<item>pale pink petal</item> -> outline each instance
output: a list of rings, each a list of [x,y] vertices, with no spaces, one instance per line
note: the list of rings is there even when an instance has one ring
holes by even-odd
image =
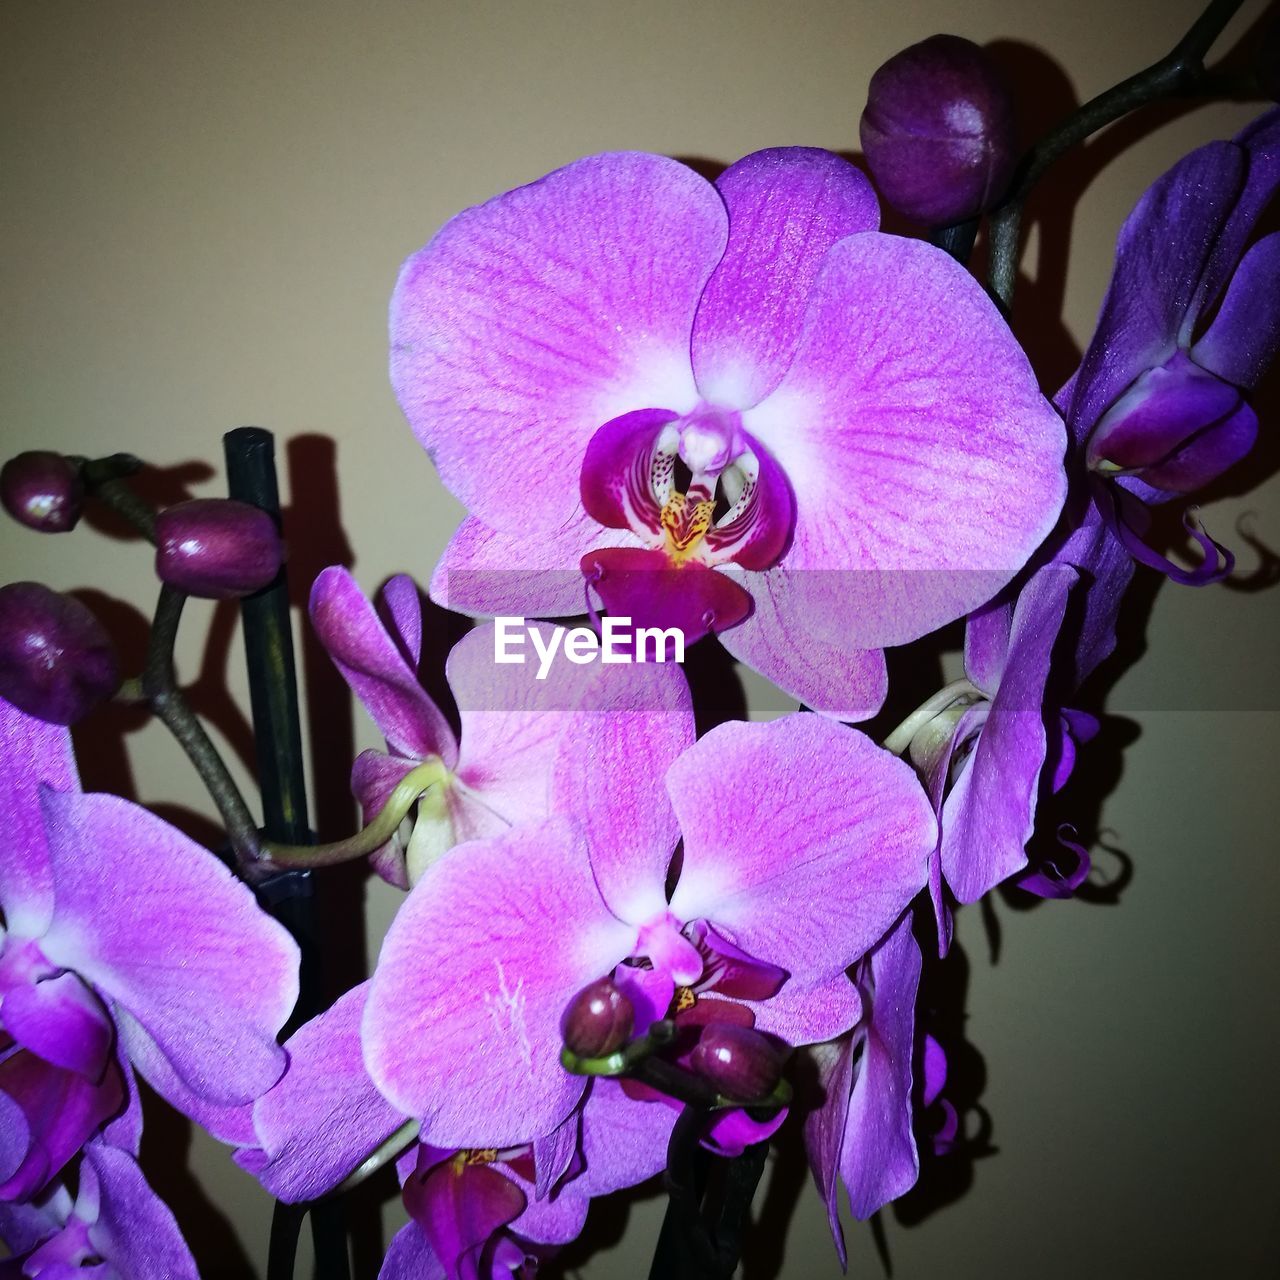
[[[670,910],[685,922],[705,918],[751,956],[785,968],[802,987],[837,975],[879,939],[925,882],[937,827],[929,802],[911,768],[858,732],[816,715],[796,714],[765,724],[728,723],[712,730],[673,765],[666,778],[684,837],[683,865]]]
[[[869,233],[848,238],[832,248],[815,289],[807,327],[792,367],[773,395],[743,415],[744,427],[768,446],[785,470],[798,502],[794,540],[778,568],[803,578],[810,609],[825,596],[831,606],[814,621],[828,639],[864,649],[908,642],[985,602],[1020,569],[1054,525],[1065,494],[1063,424],[1040,393],[1029,363],[979,283],[944,252],[921,242]]]
[[[422,1119],[434,1144],[451,1148],[520,1145],[560,1124],[579,1099],[584,1083],[561,1068],[559,1022],[566,1005],[582,986],[607,973],[632,950],[636,934],[609,914],[594,883],[584,837],[564,819],[554,818],[539,826],[517,828],[503,836],[464,845],[431,866],[409,895],[388,931],[371,987],[363,1028],[366,1065],[380,1089],[401,1112]]]
[[[451,490],[478,519],[511,532],[559,527],[574,514],[582,453],[597,427],[619,414],[647,404],[686,413],[697,401],[689,361],[689,337],[699,296],[725,245],[727,217],[719,196],[707,182],[674,160],[638,153],[610,153],[589,157],[454,217],[402,270],[391,304],[392,378],[402,409]]]

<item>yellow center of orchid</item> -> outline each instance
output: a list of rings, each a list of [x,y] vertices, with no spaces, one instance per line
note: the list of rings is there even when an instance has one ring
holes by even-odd
[[[695,554],[706,533],[711,526],[715,505],[714,499],[700,499],[690,502],[686,494],[674,491],[667,498],[661,510],[661,524],[666,536],[668,556],[677,564],[685,562]]]

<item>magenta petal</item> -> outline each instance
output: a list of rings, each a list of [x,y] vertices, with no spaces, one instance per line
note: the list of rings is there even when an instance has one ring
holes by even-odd
[[[1280,347],[1280,231],[1267,236],[1252,246],[1240,262],[1209,330],[1191,349],[1191,359],[1225,380],[1245,389],[1253,388]]]
[[[821,1102],[805,1115],[803,1125],[804,1142],[817,1189],[827,1211],[828,1221],[842,1269],[847,1266],[847,1253],[839,1213],[837,1192],[840,1155],[852,1089],[854,1040],[852,1036],[845,1036],[835,1041],[812,1045],[804,1051],[816,1069],[817,1082],[821,1091]]]
[[[675,565],[664,550],[611,547],[593,551],[583,556],[579,565],[586,580],[609,614],[629,618],[635,627],[677,628],[683,635],[686,646],[709,633],[733,626],[747,616],[751,606],[750,598],[732,578],[695,560]]]
[[[435,1145],[460,1147],[519,1145],[559,1124],[576,1104],[584,1085],[559,1065],[559,1021],[567,1003],[584,984],[608,972],[629,953],[637,935],[607,912],[592,875],[585,840],[567,820],[556,818],[535,827],[521,827],[494,839],[466,844],[432,865],[410,894],[388,931],[372,983],[363,1029],[366,1065],[381,1090],[404,1114],[422,1118]]]
[[[361,807],[363,823],[367,824],[383,809],[395,788],[414,767],[417,762],[371,749],[359,753],[352,767],[351,790]],[[370,863],[381,878],[398,888],[407,889],[409,885],[406,867],[404,843],[398,830],[390,839],[370,856]]]
[[[602,896],[617,917],[639,926],[666,909],[664,886],[670,859],[680,833],[663,781],[668,767],[695,739],[693,711],[686,678],[678,665],[630,664],[616,670],[600,665],[589,668],[593,676],[589,691],[559,740],[554,776],[553,803],[556,811],[574,815],[588,837],[594,874]]]
[[[779,384],[793,357],[805,317],[810,292],[829,248],[843,237],[878,228],[879,212],[872,185],[860,171],[836,154],[815,148],[789,147],[760,151],[742,158],[723,173],[715,183],[729,210],[729,237],[724,256],[711,277],[699,305],[692,338],[693,365],[700,392],[710,402],[741,409],[757,403]]]
[[[643,403],[686,412],[697,402],[687,348],[696,305],[725,244],[727,219],[722,202],[710,184],[676,161],[639,153],[611,153],[589,157],[454,217],[402,270],[391,304],[392,380],[405,415],[451,491],[482,521],[512,531],[556,528],[570,518],[577,503],[578,470],[588,441],[600,424]]]
[[[552,1195],[542,1198],[535,1198],[535,1185],[519,1175],[513,1167],[507,1166],[506,1173],[523,1192],[526,1203],[523,1211],[511,1225],[511,1230],[520,1237],[537,1243],[555,1245],[567,1243],[577,1238],[585,1224],[589,1205],[589,1197],[575,1179],[561,1186]],[[575,1152],[577,1124],[574,1116]]]
[[[345,568],[331,565],[317,577],[311,591],[310,612],[312,623],[328,654],[397,754],[420,759],[432,754],[441,756],[449,766],[457,752],[448,722],[419,683],[415,671],[386,630],[373,607]]]
[[[602,546],[639,546],[637,537],[628,530],[607,530],[579,508],[561,528],[540,532],[501,532],[471,518],[464,520],[449,543],[431,578],[430,599],[453,611],[476,616],[567,617],[587,612],[588,596],[579,565],[583,555]]]
[[[659,532],[659,507],[651,485],[652,455],[662,428],[678,416],[667,409],[642,409],[625,414],[602,425],[591,437],[582,463],[580,486],[583,508],[592,519],[609,528],[628,529],[638,523]]]
[[[668,1144],[679,1111],[660,1103],[635,1100],[627,1095],[617,1081],[599,1077],[593,1081],[583,1109],[582,1146],[585,1168],[574,1184],[593,1198],[643,1182],[660,1172],[666,1165]]]
[[[89,1224],[88,1235],[97,1252],[110,1265],[114,1273],[129,1280],[199,1280],[197,1269],[171,1212],[148,1185],[136,1161],[128,1154],[100,1143],[90,1143],[84,1155],[97,1180],[98,1211],[95,1221]]]
[[[936,823],[929,802],[911,768],[858,732],[814,715],[797,714],[765,724],[728,723],[712,730],[673,764],[666,779],[685,839],[682,873],[671,899],[671,911],[683,921],[705,919],[753,957],[785,968],[801,986],[836,976],[880,938],[926,881],[929,854],[935,843]]]
[[[940,861],[947,882],[959,903],[971,903],[1026,864],[1025,846],[1033,831],[1040,773],[1047,753],[1043,703],[1053,647],[1065,613],[1068,594],[1078,578],[1067,566],[1051,565],[1037,572],[1023,589],[1014,612],[1005,669],[970,759],[942,806]]]
[[[66,795],[46,791],[42,797],[56,889],[54,919],[39,945],[52,962],[75,971],[132,1014],[155,1040],[186,1084],[212,1102],[228,1104],[250,1101],[270,1087],[284,1070],[284,1056],[274,1040],[298,996],[298,948],[286,930],[259,909],[251,893],[212,854],[142,808],[111,795]]]
[[[964,639],[964,668],[967,678],[989,698],[994,696],[1004,672],[1008,656],[1015,601],[1005,593],[996,601],[974,611],[967,620]]]
[[[411,1221],[393,1237],[378,1275],[378,1280],[449,1280],[443,1265],[432,1250],[422,1229],[416,1221]]]
[[[52,878],[48,858],[47,840],[38,796],[41,783],[60,791],[79,791],[79,782],[68,729],[31,718],[0,698],[0,905],[8,932],[27,937],[39,936],[47,924],[53,908]]]
[[[803,590],[828,640],[863,649],[905,643],[978,606],[1012,578],[1054,526],[1065,495],[1063,424],[1039,391],[1028,361],[979,283],[943,252],[921,242],[869,233],[848,238],[832,248],[815,289],[807,326],[794,362],[776,392],[742,416],[744,428],[762,441],[783,467],[797,499],[794,542],[778,568],[805,579]]]
[[[3,996],[3,1028],[18,1043],[52,1064],[74,1071],[92,1082],[100,1079],[114,1038],[114,1029],[103,1005],[74,973],[63,974],[33,983],[16,986]]]
[[[746,574],[740,579],[752,595],[752,614],[719,637],[724,647],[741,662],[765,676],[785,692],[812,709],[837,719],[853,721],[867,719],[879,710],[887,693],[888,679],[883,651],[876,649],[856,649],[814,634],[809,628],[810,614],[795,596],[782,573]]]
[[[870,956],[870,979],[874,987],[869,1020],[846,1120],[840,1167],[854,1217],[862,1221],[915,1184],[919,1167],[912,1127],[911,1092],[915,1002],[921,966],[920,953],[912,935],[909,914]]]
[[[750,1003],[755,1015],[755,1029],[777,1036],[794,1047],[834,1039],[851,1029],[863,1014],[862,1002],[856,987],[843,971],[832,977],[806,987],[791,980],[769,999]]]
[[[702,1145],[724,1157],[733,1157],[741,1154],[747,1147],[769,1139],[787,1119],[788,1110],[783,1108],[761,1119],[756,1119],[745,1110],[737,1109],[714,1113],[709,1126],[702,1139]]]
[[[274,1197],[289,1202],[313,1199],[332,1190],[406,1120],[379,1094],[364,1066],[360,1040],[360,1024],[368,993],[367,981],[344,994],[329,1010],[306,1023],[285,1043],[290,1067],[280,1081],[254,1104],[253,1121],[263,1161],[252,1160],[252,1171]]]
[[[396,643],[409,667],[416,670],[421,658],[422,628],[422,609],[417,585],[408,575],[401,574],[391,577],[379,591],[379,603],[389,616],[388,633]]]

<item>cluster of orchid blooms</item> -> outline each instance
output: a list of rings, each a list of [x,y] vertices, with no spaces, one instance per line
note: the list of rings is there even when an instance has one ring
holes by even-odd
[[[1097,722],[1071,706],[1079,687],[1114,647],[1116,616],[1136,560],[1194,584],[1221,578],[1231,558],[1186,518],[1204,553],[1193,570],[1169,560],[1151,534],[1153,506],[1182,502],[1250,450],[1257,424],[1246,398],[1280,343],[1280,234],[1253,236],[1280,178],[1280,109],[1228,141],[1208,143],[1156,181],[1126,222],[1098,328],[1075,375],[1050,404],[996,304],[958,260],[926,241],[881,234],[872,183],[848,160],[811,148],[749,154],[711,183],[667,157],[636,153],[597,154],[456,216],[404,267],[391,302],[392,378],[404,412],[447,486],[469,510],[429,582],[432,600],[478,618],[612,616],[708,636],[805,706],[771,723],[723,722],[697,737],[687,676],[676,663],[496,664],[492,622],[480,621],[450,652],[446,672],[461,733],[418,682],[424,620],[415,583],[397,576],[371,602],[344,568],[325,569],[311,589],[311,624],[387,743],[355,760],[351,782],[369,826],[348,846],[405,893],[372,976],[277,1044],[298,993],[298,946],[254,900],[255,862],[238,871],[135,803],[80,791],[67,725],[119,682],[109,646],[81,605],[30,583],[7,587],[0,653],[0,1235],[13,1253],[0,1274],[140,1278],[196,1275],[174,1218],[141,1174],[138,1078],[216,1137],[281,1201],[315,1201],[394,1158],[410,1219],[386,1252],[383,1279],[521,1277],[582,1230],[591,1200],[659,1173],[682,1115],[710,1151],[734,1157],[797,1115],[840,1254],[839,1187],[861,1220],[914,1185],[918,1135],[944,1148],[957,1134],[945,1101],[945,1050],[917,1021],[921,945],[948,952],[952,911],[1008,880],[1044,897],[1069,896],[1090,870],[1082,847],[1044,864],[1027,859],[1039,799],[1063,787]],[[229,501],[199,501],[162,511],[153,531],[166,590],[216,596],[253,591],[276,575],[280,551],[269,519]],[[964,618],[964,673],[878,743],[858,729],[886,700],[885,648],[908,644]],[[41,452],[6,466],[4,504],[32,528],[69,529],[83,499],[84,462]],[[942,163],[893,151],[893,83],[863,131],[870,163],[886,190]],[[980,169],[978,209],[1008,180]],[[925,42],[955,77],[967,53]],[[941,1099],[945,1120],[925,1134],[922,1110]]]

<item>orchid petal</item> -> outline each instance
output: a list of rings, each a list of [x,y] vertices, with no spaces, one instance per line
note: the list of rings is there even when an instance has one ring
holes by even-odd
[[[728,723],[714,729],[681,756],[667,773],[667,783],[685,840],[683,866],[669,909],[683,921],[706,919],[749,954],[787,969],[801,986],[835,976],[873,945],[925,882],[929,853],[935,843],[936,823],[930,805],[910,767],[857,732],[814,715],[798,714],[764,724]],[[752,817],[747,821],[742,807],[750,800]]]
[[[559,1021],[570,999],[588,982],[608,972],[630,952],[636,933],[610,915],[595,885],[584,838],[566,819],[554,818],[538,826],[517,828],[502,836],[465,845],[429,868],[402,906],[386,936],[364,1016],[365,1063],[379,1088],[404,1114],[422,1118],[436,1144],[457,1147],[518,1145],[559,1125],[578,1100],[584,1084],[561,1068]]]
[[[709,184],[678,161],[639,153],[609,153],[586,158],[455,217],[402,270],[391,305],[392,381],[402,408],[451,492],[480,520],[507,531],[554,529],[570,518],[577,503],[578,466],[592,432],[602,423],[645,402],[685,413],[697,403],[687,348],[697,302],[725,244],[727,219],[721,199]]]
[[[850,1030],[863,1015],[863,1005],[857,989],[843,971],[833,977],[807,986],[789,980],[771,999],[749,1002],[755,1016],[755,1029],[777,1036],[791,1045],[798,1046],[834,1039]]]
[[[1190,354],[1192,359],[1221,378],[1241,388],[1250,389],[1257,383],[1280,347],[1280,231],[1265,237],[1251,247],[1240,262],[1208,331],[1191,347]]]
[[[854,1217],[863,1221],[889,1201],[908,1191],[918,1178],[919,1162],[911,1125],[912,1054],[916,996],[921,967],[921,955],[912,935],[909,914],[870,955],[870,976],[874,987],[869,1021],[848,1109],[839,1167],[848,1192]]]
[[[8,933],[29,937],[39,936],[47,925],[53,909],[53,888],[46,837],[39,799],[41,783],[60,791],[79,791],[79,782],[68,729],[32,718],[0,698],[0,906]]]
[[[422,633],[422,606],[417,584],[408,575],[398,574],[387,580],[379,592],[379,602],[389,616],[388,633],[396,644],[409,667],[416,671],[421,659]]]
[[[845,1036],[831,1042],[811,1045],[804,1050],[814,1067],[821,1098],[821,1103],[807,1112],[803,1122],[804,1143],[817,1189],[827,1211],[828,1221],[842,1270],[847,1267],[847,1251],[839,1215],[838,1198],[838,1171],[853,1083],[854,1037]]]
[[[332,1190],[405,1121],[405,1116],[390,1105],[377,1090],[364,1067],[359,1031],[370,985],[366,981],[344,994],[330,1009],[303,1025],[285,1044],[290,1060],[289,1069],[279,1082],[253,1105],[253,1122],[259,1148],[237,1153],[237,1162],[251,1170],[274,1197],[289,1203],[316,1198]]]
[[[396,754],[417,759],[437,754],[450,766],[457,754],[449,723],[419,683],[416,672],[388,632],[349,572],[341,566],[330,566],[317,577],[311,591],[310,614],[315,631],[338,670],[374,720]]]
[[[271,1086],[283,1071],[284,1057],[274,1039],[298,996],[298,947],[285,929],[259,909],[252,895],[212,854],[144,809],[111,795],[67,795],[45,791],[42,796],[56,891],[53,921],[39,945],[52,962],[73,970],[137,1018],[161,1048],[185,1084],[215,1103],[232,1104],[251,1100]]]
[[[1046,754],[1043,702],[1053,648],[1065,614],[1068,594],[1078,578],[1074,571],[1064,566],[1050,564],[1035,574],[1021,592],[1013,614],[1007,658],[1000,684],[988,708],[976,746],[942,807],[940,855],[943,874],[958,902],[971,903],[1026,864],[1025,846],[1034,829],[1039,778]]]
[[[679,1114],[675,1109],[659,1103],[634,1100],[617,1081],[605,1078],[593,1079],[582,1113],[582,1148],[585,1168],[573,1184],[593,1198],[646,1181],[665,1168],[670,1135]]]
[[[593,434],[585,452],[580,475],[580,490],[583,508],[593,520],[611,529],[627,529],[638,523],[649,526],[658,534],[660,507],[652,488],[653,453],[664,426],[678,418],[671,410],[641,409],[624,414],[604,424]],[[674,469],[674,457],[670,457],[667,466]]]
[[[500,531],[468,516],[454,534],[432,576],[429,595],[434,602],[453,611],[473,616],[567,617],[587,612],[588,603],[580,562],[585,554],[607,546],[640,547],[640,540],[629,530],[605,530],[579,507],[562,526],[551,531]]]
[[[877,229],[880,214],[872,185],[858,169],[834,153],[816,148],[790,147],[759,151],[732,164],[715,183],[728,208],[729,236],[724,256],[711,277],[699,303],[692,336],[693,367],[700,392],[709,401],[744,408],[759,402],[778,384],[791,362],[803,326],[809,294],[829,248],[845,236]]]
[[[815,289],[805,335],[785,380],[765,402],[743,414],[743,426],[762,441],[784,468],[797,499],[794,539],[778,569],[803,580],[801,591],[808,601],[827,600],[823,636],[854,648],[874,648],[910,641],[984,603],[1019,570],[1053,527],[1065,496],[1063,425],[1039,391],[1028,361],[978,282],[946,254],[924,243],[869,233],[848,238],[832,248]]]
[[[114,1038],[114,1029],[103,1005],[74,973],[63,973],[57,976],[14,987],[4,997],[2,1006],[4,1029],[18,1043],[53,1065],[77,1072],[91,1082],[100,1079]]]
[[[736,1108],[728,1111],[713,1112],[708,1126],[700,1141],[703,1146],[723,1157],[731,1158],[742,1154],[748,1147],[767,1140],[782,1126],[788,1116],[788,1108],[782,1108],[758,1120],[745,1109]]]
[[[353,764],[351,775],[351,791],[361,807],[362,819],[366,825],[382,811],[395,788],[416,765],[416,761],[370,749],[360,753]],[[388,841],[370,855],[370,863],[380,877],[397,888],[407,889],[409,885],[405,862],[404,842],[397,830]]]
[[[814,634],[809,624],[810,612],[797,600],[783,574],[775,571],[745,575],[740,579],[751,593],[753,610],[750,616],[718,637],[725,649],[741,662],[764,675],[785,692],[815,711],[836,719],[854,721],[869,718],[881,708],[889,686],[884,654],[879,649],[858,649]]]
[[[416,1221],[411,1221],[397,1232],[389,1246],[378,1275],[378,1280],[449,1280],[445,1268],[432,1250],[424,1232]]]

